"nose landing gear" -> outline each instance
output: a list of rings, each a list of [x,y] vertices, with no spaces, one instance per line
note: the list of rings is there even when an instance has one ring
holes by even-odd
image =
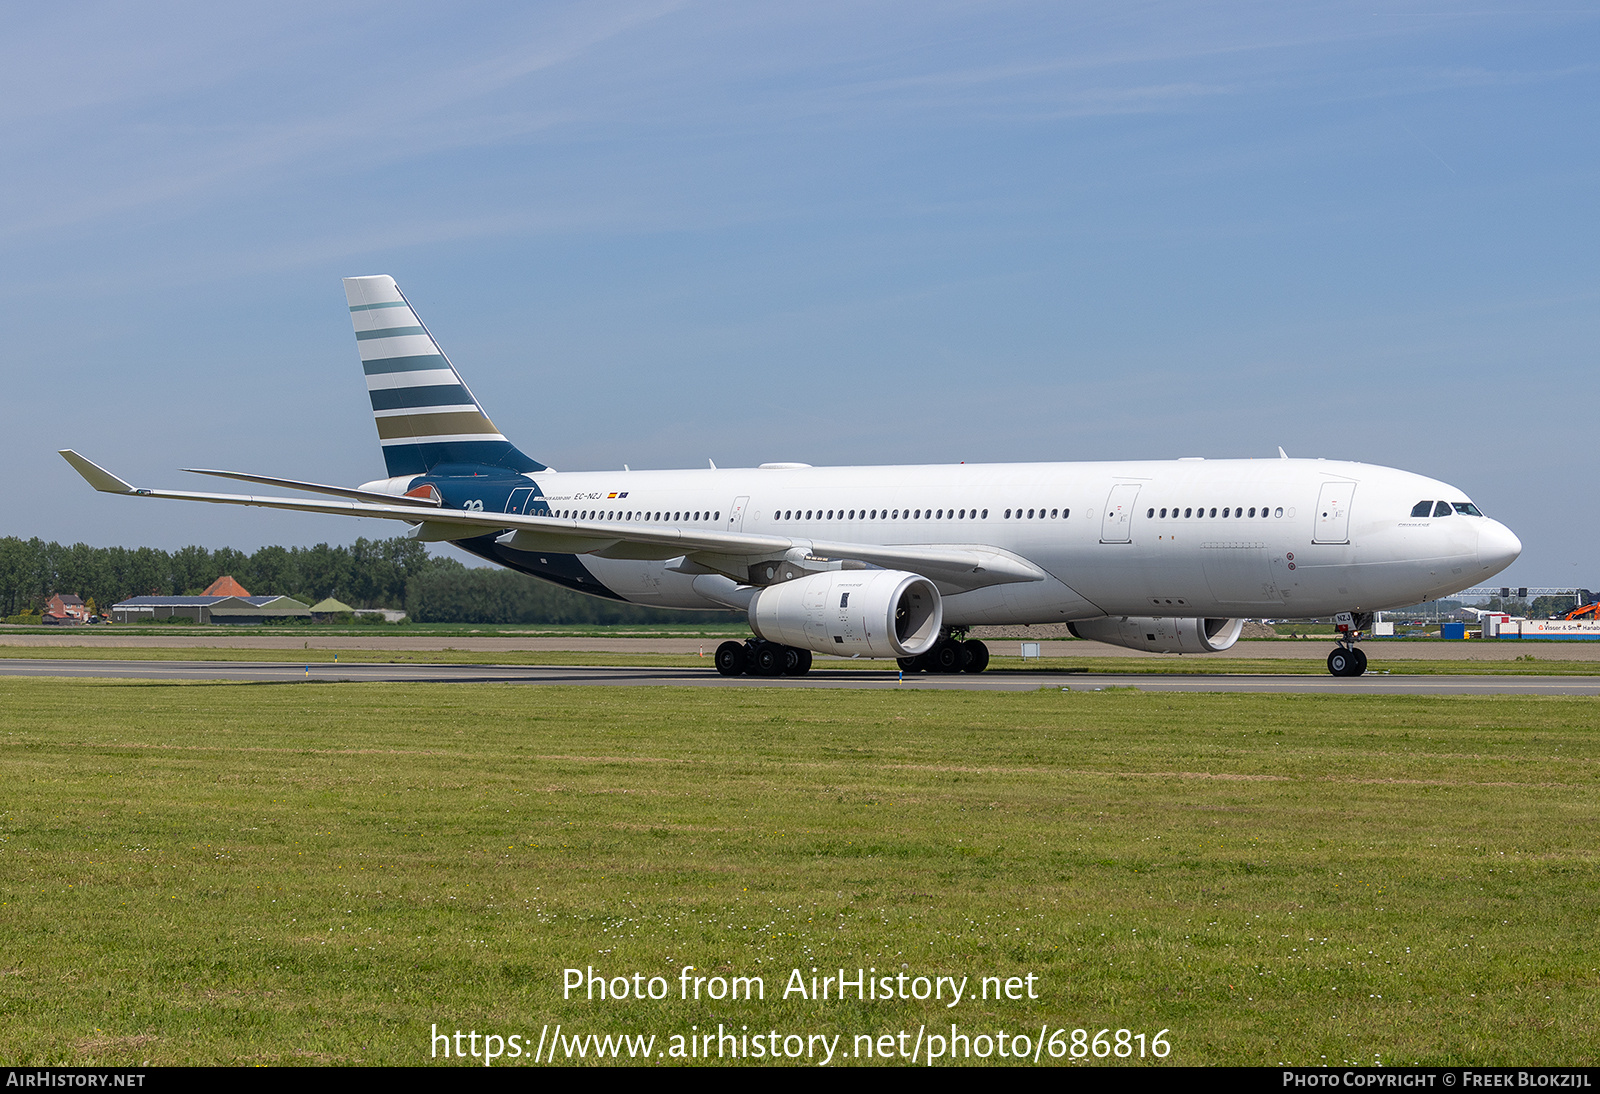
[[[1373,616],[1369,613],[1356,614],[1340,613],[1335,619],[1335,626],[1340,635],[1340,645],[1328,655],[1327,664],[1329,673],[1337,677],[1359,677],[1367,670],[1367,655],[1356,646],[1361,631],[1369,626]]]
[[[1342,646],[1337,648],[1328,655],[1327,662],[1328,669],[1331,674],[1338,677],[1353,677],[1363,675],[1367,666],[1367,658],[1364,652],[1352,644],[1349,648]]]

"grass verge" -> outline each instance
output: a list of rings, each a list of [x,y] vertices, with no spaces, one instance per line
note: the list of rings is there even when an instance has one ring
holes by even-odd
[[[663,1053],[691,1027],[837,1036],[841,1062],[869,1036],[959,1027],[965,1033],[1166,1029],[1174,1064],[1593,1064],[1600,995],[1596,701],[1579,699],[835,691],[543,688],[479,685],[161,684],[0,679],[0,1057],[12,1064],[429,1063],[432,1027],[530,1038],[559,1021],[567,1034],[652,1033]],[[962,1004],[783,999],[792,970],[969,977]],[[669,999],[621,1002],[562,998],[564,968],[663,978]],[[679,1000],[680,969],[764,979],[765,1001]],[[1039,999],[973,999],[984,976],[1033,978]]]

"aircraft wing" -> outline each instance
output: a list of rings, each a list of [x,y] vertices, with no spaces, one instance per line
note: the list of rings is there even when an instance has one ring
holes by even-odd
[[[765,561],[816,559],[852,560],[921,574],[953,592],[993,585],[1044,580],[1045,571],[1013,553],[983,544],[871,544],[686,527],[562,519],[545,516],[452,509],[419,510],[413,499],[380,502],[363,500],[374,495],[354,490],[364,499],[339,501],[138,488],[69,449],[59,453],[97,490],[121,495],[260,507],[303,512],[404,521],[411,526],[410,537],[425,541],[453,541],[499,533],[502,542],[520,550],[596,555],[600,557],[667,560],[683,556],[689,565],[678,567],[684,572],[721,573],[745,582],[752,566]],[[295,480],[269,480],[264,476],[249,476],[250,481],[272,481],[288,485]]]

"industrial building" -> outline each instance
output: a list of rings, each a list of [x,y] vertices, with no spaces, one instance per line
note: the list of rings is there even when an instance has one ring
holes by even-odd
[[[312,612],[307,605],[288,596],[253,596],[229,575],[220,578],[198,596],[139,596],[112,605],[111,614],[114,623],[142,623],[159,622],[178,617],[202,624],[220,624],[243,625],[277,622],[293,618],[311,618]]]

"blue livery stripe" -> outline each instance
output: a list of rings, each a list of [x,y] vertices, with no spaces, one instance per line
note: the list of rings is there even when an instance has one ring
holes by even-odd
[[[355,336],[358,341],[393,337],[427,335],[425,329],[419,325],[414,326],[385,328],[367,331],[355,331]]]
[[[484,536],[457,545],[469,552],[491,560],[511,569],[553,582],[578,591],[627,603],[626,599],[603,584],[578,556],[539,552],[516,551],[495,542],[494,537]]]
[[[503,468],[510,471],[522,472],[546,470],[546,466],[526,456],[508,441],[502,440],[455,441],[389,445],[382,448],[385,463],[391,477],[422,474],[441,464],[471,464]]]
[[[370,392],[372,409],[376,411],[439,406],[476,406],[474,400],[463,384],[444,385],[374,390]]]
[[[364,374],[369,375],[441,369],[451,369],[450,364],[442,354],[422,354],[413,356],[373,359],[362,362]]]
[[[401,307],[405,307],[408,305],[403,301],[395,301],[391,302],[383,302],[355,305],[351,305],[348,309],[352,312]]]

